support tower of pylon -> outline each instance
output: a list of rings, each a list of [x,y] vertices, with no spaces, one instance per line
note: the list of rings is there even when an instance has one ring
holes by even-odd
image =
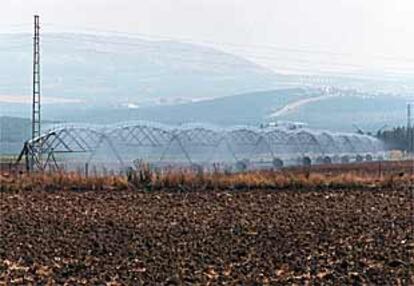
[[[40,136],[41,132],[41,104],[40,81],[40,20],[38,15],[34,15],[34,26],[33,49],[33,76],[32,99],[32,131],[31,138],[34,143],[34,139]],[[26,158],[26,162],[28,170],[33,170],[35,163],[35,156],[34,154],[35,150],[32,150],[32,156]],[[32,146],[35,148],[37,146]],[[28,152],[28,150],[25,151]]]
[[[36,137],[40,136],[41,132],[41,104],[40,81],[40,25],[39,16],[35,14],[34,19],[34,27],[33,50],[33,83],[32,106],[32,139],[36,138]]]

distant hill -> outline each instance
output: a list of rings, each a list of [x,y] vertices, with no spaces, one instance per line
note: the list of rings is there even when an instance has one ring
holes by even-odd
[[[281,85],[281,78],[271,71],[242,58],[211,48],[170,41],[152,41],[125,37],[62,33],[56,34],[44,33],[41,40],[42,52],[41,56],[42,88],[44,99],[54,103],[81,103],[93,106],[100,105],[125,106],[129,105],[142,106],[157,104],[175,104],[197,99],[214,98],[252,91],[271,89]],[[0,102],[5,98],[29,95],[31,86],[32,34],[0,34],[0,65],[2,72],[0,79]]]
[[[146,107],[140,108],[82,108],[74,110],[69,107],[52,110],[45,110],[46,118],[53,119],[61,119],[61,121],[101,124],[109,124],[137,120],[147,120],[176,125],[192,122],[208,123],[222,126],[241,125],[258,125],[271,121],[288,121],[303,122],[311,128],[338,131],[355,132],[357,127],[367,132],[375,132],[386,124],[388,127],[399,126],[406,124],[406,103],[414,100],[412,98],[381,95],[367,97],[354,95],[327,95],[319,89],[285,89],[243,94],[192,103],[169,106]],[[18,153],[23,143],[30,135],[30,121],[26,119],[7,117],[0,117],[0,154]]]
[[[125,121],[138,120],[147,120],[160,122],[170,124],[178,124],[192,122],[204,122],[223,126],[240,124],[259,125],[265,118],[266,114],[270,114],[274,109],[283,108],[286,104],[300,99],[313,97],[320,95],[321,90],[313,90],[301,89],[291,89],[275,90],[242,94],[197,102],[165,106],[158,106],[138,108],[96,108],[92,109],[86,108],[76,110],[76,112],[70,112],[64,109],[54,112],[49,112],[49,118],[57,119],[59,118],[71,122],[77,122],[102,123],[108,124]]]
[[[365,130],[373,131],[387,124],[392,126],[405,124],[406,103],[414,98],[381,94],[384,89],[394,94],[410,94],[400,90],[413,90],[412,83],[408,78],[401,85],[399,79],[381,80],[351,79],[345,76],[336,78],[289,76],[278,74],[242,58],[214,49],[190,44],[168,41],[151,41],[127,37],[62,33],[58,34],[42,34],[42,118],[46,120],[106,124],[136,120],[148,120],[171,124],[179,124],[191,122],[203,122],[224,126],[245,124],[254,125],[277,120],[299,121],[308,124],[312,128],[320,128],[338,131],[355,131],[354,124]],[[30,120],[18,118],[30,118],[32,34],[0,34],[0,153],[18,149],[30,135]],[[327,97],[322,88],[293,88],[299,82],[307,82],[308,86],[331,86],[347,89],[364,90],[377,95],[345,94]],[[402,86],[397,91],[396,86]]]
[[[138,120],[147,120],[160,122],[168,124],[179,124],[191,122],[209,123],[222,126],[237,125],[257,125],[271,121],[296,121],[306,123],[310,128],[328,129],[334,131],[356,131],[355,125],[368,131],[374,131],[385,125],[392,126],[402,125],[406,123],[406,103],[414,101],[414,97],[409,97],[385,95],[369,95],[342,91],[327,93],[320,89],[294,88],[248,93],[190,103],[167,106],[162,106],[135,108],[81,108],[71,112],[69,109],[63,109],[53,112],[49,110],[47,117],[56,120],[60,119],[71,122],[85,122],[101,124],[109,124],[118,122]]]
[[[30,121],[29,119],[10,117],[0,117],[0,142],[20,142],[29,138],[30,134]]]
[[[0,155],[15,155],[20,152],[23,146],[24,142],[31,138],[31,120],[27,118],[12,117],[6,116],[0,116]],[[45,130],[50,124],[55,124],[58,122],[54,122],[46,120],[42,122]]]
[[[275,109],[280,108],[293,101],[319,95],[321,91],[301,89],[284,89],[242,94],[215,99],[183,104],[137,108],[105,107],[100,106],[96,107],[65,105],[55,106],[51,109],[46,105],[43,109],[43,118],[63,122],[79,122],[84,123],[107,124],[135,120],[147,120],[160,122],[168,124],[180,124],[190,122],[204,122],[223,126],[244,124],[251,125],[258,125],[263,122],[264,116]],[[0,144],[1,148],[0,153],[18,152],[23,144],[30,136],[30,120],[16,117],[0,117]],[[30,109],[25,107],[25,113],[29,113]]]
[[[318,128],[324,129],[348,131],[355,131],[355,125],[361,128],[365,131],[376,131],[385,125],[389,127],[405,125],[406,123],[407,102],[414,102],[414,97],[409,97],[382,95],[375,96],[346,96],[332,97],[317,101],[310,102],[291,112],[280,116],[279,119],[305,122],[310,126],[314,126]]]
[[[18,153],[22,148],[24,143],[30,136],[31,125],[29,119],[18,118],[12,117],[0,117],[0,155],[6,155],[4,154],[10,155]]]

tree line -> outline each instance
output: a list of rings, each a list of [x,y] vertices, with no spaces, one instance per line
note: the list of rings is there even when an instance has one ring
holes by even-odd
[[[376,137],[381,140],[385,143],[388,149],[392,149],[410,152],[414,152],[414,126],[409,128],[405,127],[394,127],[393,129],[380,131],[377,132]]]

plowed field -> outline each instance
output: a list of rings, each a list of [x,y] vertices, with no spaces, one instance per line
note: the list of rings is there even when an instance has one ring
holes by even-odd
[[[158,191],[143,193],[131,191],[50,191],[0,192],[0,281],[5,284],[31,284],[106,285],[154,285],[158,284],[219,285],[225,283],[238,285],[307,283],[341,285],[348,284],[413,285],[413,197],[408,185],[387,189],[379,188],[309,191],[301,189],[275,190],[169,192]]]

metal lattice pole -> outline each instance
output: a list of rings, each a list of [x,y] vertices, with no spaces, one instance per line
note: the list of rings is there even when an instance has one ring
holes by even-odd
[[[34,27],[33,50],[33,77],[32,110],[32,140],[40,136],[41,132],[41,104],[40,81],[40,20],[38,15],[34,15]],[[31,166],[33,169],[34,158],[32,158]]]

